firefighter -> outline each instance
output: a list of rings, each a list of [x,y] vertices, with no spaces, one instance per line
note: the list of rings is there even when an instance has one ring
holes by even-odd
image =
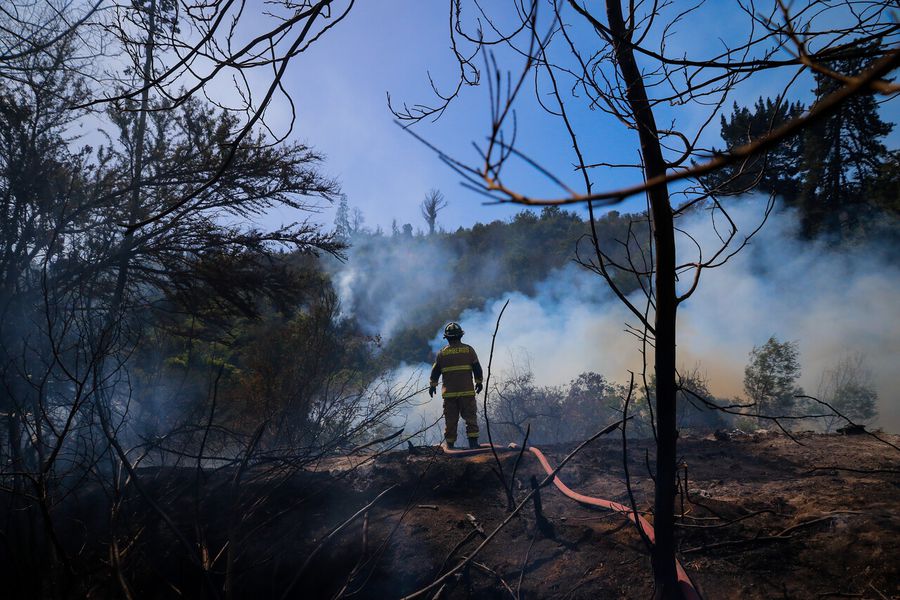
[[[461,414],[466,424],[466,435],[470,448],[479,448],[476,395],[482,391],[483,372],[475,351],[472,347],[460,341],[465,332],[458,323],[452,322],[445,327],[444,337],[449,342],[437,355],[431,372],[429,394],[432,398],[435,394],[439,378],[443,377],[442,395],[445,421],[445,437],[447,448],[452,449],[456,441],[459,417]]]

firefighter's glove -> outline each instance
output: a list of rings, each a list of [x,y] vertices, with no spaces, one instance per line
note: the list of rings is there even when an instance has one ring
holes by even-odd
[[[430,397],[434,397],[434,396],[436,392],[436,386],[430,386],[428,390],[429,394]]]
[[[483,387],[482,383],[477,383],[476,382],[475,387],[476,394],[481,392],[483,388]]]

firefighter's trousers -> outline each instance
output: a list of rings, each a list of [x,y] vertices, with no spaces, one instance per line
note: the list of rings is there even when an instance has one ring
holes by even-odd
[[[475,396],[470,397],[448,398],[443,398],[443,403],[445,422],[446,427],[445,432],[445,438],[448,443],[453,444],[457,438],[457,432],[460,414],[466,423],[466,434],[467,438],[479,438],[479,433],[477,419],[477,404]]]

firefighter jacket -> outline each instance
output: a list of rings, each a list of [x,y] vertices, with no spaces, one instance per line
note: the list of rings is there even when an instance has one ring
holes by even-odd
[[[470,346],[457,341],[452,341],[438,353],[431,372],[430,385],[436,388],[439,378],[443,377],[442,395],[444,399],[471,397],[475,397],[474,383],[482,383],[483,372],[474,349]]]

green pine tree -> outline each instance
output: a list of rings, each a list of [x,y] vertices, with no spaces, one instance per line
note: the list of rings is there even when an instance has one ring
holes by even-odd
[[[877,212],[876,205],[868,200],[891,157],[882,140],[893,130],[893,124],[883,121],[879,116],[877,99],[869,93],[850,97],[831,115],[807,129],[804,138],[803,172],[804,182],[799,198],[802,220],[802,232],[807,238],[823,233],[835,234],[842,242],[863,236]],[[832,62],[827,66],[834,71],[854,77],[868,65],[864,58],[853,58]],[[817,74],[815,92],[818,100],[840,88],[841,83],[823,74]]]
[[[803,140],[801,136],[795,136],[784,140],[766,154],[752,157],[745,162],[730,166],[704,179],[704,183],[719,194],[727,195],[756,190],[781,196],[788,205],[796,202],[800,192],[799,166],[803,151]],[[730,117],[721,116],[721,135],[729,150],[749,143],[764,137],[768,133],[800,115],[805,108],[799,103],[776,102],[768,98],[764,100],[760,97],[752,108],[740,107],[735,103]]]

